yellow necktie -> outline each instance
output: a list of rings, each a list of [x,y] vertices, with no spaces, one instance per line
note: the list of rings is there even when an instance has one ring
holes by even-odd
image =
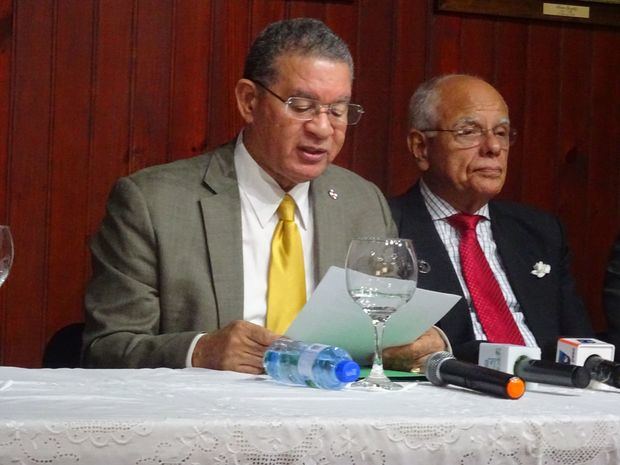
[[[306,301],[305,275],[303,253],[300,233],[294,220],[295,202],[287,193],[278,208],[279,221],[276,227],[272,239],[268,281],[267,304],[267,328],[279,334],[284,334]]]

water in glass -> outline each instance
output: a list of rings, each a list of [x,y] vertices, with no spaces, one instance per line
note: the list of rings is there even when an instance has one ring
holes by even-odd
[[[356,239],[351,242],[346,260],[346,269],[347,289],[352,298],[370,318],[374,329],[375,339],[375,350],[372,370],[368,377],[353,384],[353,388],[397,390],[403,388],[399,384],[391,382],[385,375],[383,371],[382,354],[383,346],[382,342],[384,326],[391,315],[412,298],[417,286],[417,275],[418,269],[416,257],[411,241],[406,239]]]

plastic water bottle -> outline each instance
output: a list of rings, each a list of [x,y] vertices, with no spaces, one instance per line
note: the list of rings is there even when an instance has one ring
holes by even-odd
[[[278,382],[291,385],[302,385],[325,389],[341,389],[359,377],[360,367],[345,350],[337,347],[320,344],[310,344],[285,338],[280,338],[271,344],[264,355],[263,362],[266,373]]]

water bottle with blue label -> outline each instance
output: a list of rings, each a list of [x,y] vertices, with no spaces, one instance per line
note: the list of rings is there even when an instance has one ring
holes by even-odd
[[[341,389],[359,377],[360,367],[345,350],[337,347],[320,344],[310,344],[285,338],[281,338],[272,343],[264,354],[263,363],[266,373],[279,382],[291,385],[301,385],[325,389]]]

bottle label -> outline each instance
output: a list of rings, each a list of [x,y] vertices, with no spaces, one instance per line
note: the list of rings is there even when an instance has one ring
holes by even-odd
[[[299,374],[303,377],[307,379],[312,379],[312,368],[316,359],[321,351],[327,347],[327,345],[315,343],[310,345],[304,350],[301,353],[298,362],[298,368]]]

